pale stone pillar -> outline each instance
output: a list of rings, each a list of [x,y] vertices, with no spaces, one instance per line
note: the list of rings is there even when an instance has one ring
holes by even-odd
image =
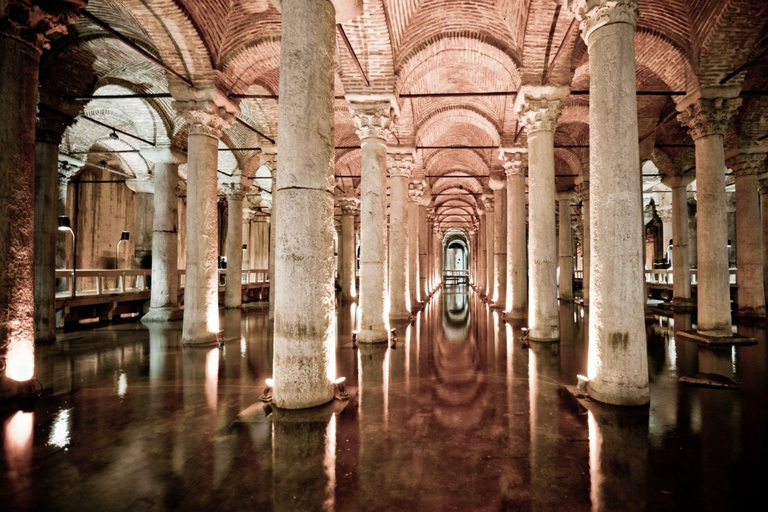
[[[276,208],[277,179],[278,168],[277,167],[277,146],[266,146],[262,148],[262,163],[271,169],[272,174],[271,185],[272,200],[270,212],[268,254],[269,286],[269,304],[268,321],[270,326],[274,326],[275,303],[274,299],[275,295],[274,285],[275,281],[275,240],[276,224],[277,220],[274,214]]]
[[[528,292],[527,246],[526,237],[526,197],[525,193],[526,181],[525,173],[527,166],[527,150],[522,148],[502,149],[502,158],[507,180],[507,212],[508,218],[507,233],[507,318],[522,319],[527,316]]]
[[[353,302],[357,297],[357,289],[355,272],[356,268],[355,217],[360,208],[360,200],[354,197],[347,197],[339,200],[342,213],[341,252],[340,250],[341,262],[341,282],[342,302]]]
[[[408,147],[404,148],[389,148],[387,159],[390,178],[389,252],[389,299],[390,305],[389,316],[390,322],[401,322],[410,320],[409,295],[408,285],[409,281],[408,257],[409,235],[409,223],[407,218],[408,182],[411,176],[413,165],[413,148]]]
[[[423,235],[419,232],[419,206],[422,199],[424,186],[423,182],[420,180],[408,184],[408,193],[409,197],[408,208],[408,283],[410,307],[411,311],[415,311],[419,307],[420,303],[418,295],[419,273],[424,271],[419,268],[419,243],[420,239]]]
[[[678,104],[678,109],[684,109],[678,117],[682,124],[688,127],[695,144],[696,159],[697,205],[697,256],[698,260],[697,287],[698,333],[706,336],[727,337],[732,335],[731,324],[730,287],[729,281],[728,228],[726,206],[725,167],[723,139],[730,119],[741,103],[741,98],[691,98]],[[722,89],[720,93],[732,95],[733,91]]]
[[[591,260],[591,244],[590,239],[591,233],[589,178],[589,163],[587,162],[582,164],[582,175],[577,180],[577,189],[582,205],[581,209],[582,215],[582,302],[584,307],[589,307],[589,292]]]
[[[135,233],[131,234],[131,237],[134,241],[134,251],[133,258],[126,256],[124,265],[130,268],[151,268],[151,264],[147,267],[147,260],[153,257],[153,249],[154,203],[155,183],[151,176],[146,179],[128,180],[136,183],[136,187],[132,189],[131,184],[125,183],[137,194],[136,199]]]
[[[78,174],[85,162],[75,160],[69,157],[59,154],[59,163],[57,179],[57,197],[58,201],[57,210],[57,215],[67,216],[68,184],[73,177]],[[73,255],[71,253],[72,245],[71,234],[60,231],[57,231],[56,240],[56,268],[74,268],[70,264]]]
[[[741,317],[765,317],[766,313],[762,253],[762,234],[760,226],[760,213],[757,174],[765,170],[765,154],[756,153],[754,154],[742,154],[729,160],[729,167],[735,172],[736,206],[736,227],[738,306],[737,314]]]
[[[278,147],[279,155],[276,200],[274,207],[275,229],[275,253],[274,312],[273,403],[280,408],[309,408],[333,399],[333,381],[336,377],[334,351],[335,343],[334,230],[334,185],[333,60],[335,40],[335,9],[329,1],[297,0],[282,3],[282,24]]]
[[[149,161],[152,166],[154,179],[154,206],[152,248],[152,275],[149,312],[141,318],[143,323],[168,321],[181,319],[182,313],[178,303],[178,281],[177,270],[178,248],[178,212],[177,189],[179,181],[178,167],[184,160],[183,154],[170,148],[158,148],[142,151],[142,156]]]
[[[483,197],[484,204],[486,212],[486,254],[487,258],[486,271],[486,294],[489,301],[493,300],[495,265],[495,208],[493,196],[489,195]]]
[[[487,251],[486,228],[486,213],[483,205],[479,203],[476,210],[478,218],[476,227],[477,235],[477,253],[476,255],[478,272],[476,282],[477,291],[481,296],[486,293],[487,275]]]
[[[388,327],[386,305],[387,278],[386,209],[386,186],[387,152],[386,139],[391,134],[393,104],[389,101],[372,99],[371,101],[353,101],[350,106],[361,142],[361,222],[359,324],[358,341],[362,343],[384,342],[388,340]]]
[[[618,405],[639,405],[649,402],[648,374],[644,312],[645,305],[641,229],[642,222],[641,177],[639,165],[634,34],[637,17],[637,0],[597,1],[573,0],[572,4],[580,21],[582,34],[588,46],[590,67],[590,133],[591,189],[591,257],[588,371],[590,396],[597,400]]]
[[[688,232],[688,212],[686,187],[693,181],[693,176],[683,176],[678,174],[665,177],[662,182],[672,190],[672,233],[673,249],[672,256],[673,286],[673,298],[672,305],[677,310],[690,309],[693,305],[691,293],[691,279],[690,272]]]
[[[434,238],[433,242],[435,249],[434,253],[435,257],[433,261],[434,287],[436,291],[442,284],[442,271],[444,266],[442,233],[438,224],[433,224],[433,230]]]
[[[559,293],[561,301],[572,301],[574,297],[573,294],[573,275],[574,271],[573,258],[573,238],[571,222],[571,204],[575,194],[572,192],[558,193],[559,211],[559,265],[560,269],[559,288]]]
[[[489,185],[493,191],[494,203],[494,263],[493,282],[492,307],[506,309],[506,211],[506,181],[502,173],[492,170]]]
[[[218,143],[223,131],[233,120],[239,109],[215,88],[199,89],[184,88],[172,85],[171,92],[177,100],[175,104],[178,111],[183,114],[188,126],[187,201],[186,218],[187,222],[186,237],[187,241],[182,338],[182,343],[189,346],[219,344],[218,269],[218,230],[217,187]]]
[[[436,287],[435,276],[435,244],[434,240],[435,218],[434,208],[428,208],[428,224],[426,234],[428,249],[428,261],[427,265],[428,287],[428,294],[431,296],[434,292]]]
[[[764,284],[764,296],[768,302],[768,280],[765,275],[765,269],[768,268],[768,173],[762,172],[758,177],[760,200],[760,209],[762,244],[762,260],[764,272],[763,282]]]
[[[426,204],[429,200],[423,196],[422,201],[419,207],[419,264],[419,297],[422,302],[426,302],[430,296],[429,279],[429,229],[427,208]]]
[[[243,206],[245,191],[241,183],[227,183],[225,189],[228,205],[226,249],[227,263],[227,274],[225,292],[225,308],[240,308],[242,304],[242,238]]]
[[[554,205],[556,201],[554,158],[554,136],[560,111],[560,98],[568,92],[561,88],[535,87],[521,90],[516,101],[516,109],[521,123],[527,130],[529,178],[529,210],[528,270],[530,281],[528,296],[528,313],[529,339],[536,341],[553,341],[559,339],[559,308],[557,300],[557,243]]]

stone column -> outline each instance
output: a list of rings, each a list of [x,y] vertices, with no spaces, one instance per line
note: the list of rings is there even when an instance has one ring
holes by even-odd
[[[141,318],[143,323],[177,320],[182,319],[182,311],[178,303],[178,269],[177,265],[178,253],[178,212],[177,189],[179,182],[178,166],[184,162],[184,156],[181,152],[168,148],[157,148],[142,151],[142,155],[152,166],[154,179],[153,210],[152,263],[152,276],[149,312]]]
[[[333,399],[333,381],[336,377],[334,351],[335,343],[334,230],[334,183],[333,60],[335,40],[335,12],[333,4],[327,1],[297,0],[282,3],[282,24],[278,147],[279,155],[276,200],[274,207],[275,229],[275,253],[274,312],[273,403],[280,408],[309,408]]]
[[[276,219],[274,214],[276,206],[277,178],[277,146],[268,146],[262,148],[262,164],[269,167],[272,173],[271,188],[272,201],[270,211],[269,236],[268,252],[269,288],[269,307],[268,320],[270,325],[274,324],[275,303],[274,299],[275,295],[274,287],[275,279],[275,245]]]
[[[200,89],[189,89],[171,85],[171,92],[177,100],[175,106],[184,117],[188,126],[187,203],[187,240],[182,343],[187,346],[219,344],[218,269],[218,232],[217,187],[218,143],[223,131],[233,120],[238,110],[221,92],[214,88]]]
[[[559,308],[557,300],[557,243],[554,205],[556,201],[554,158],[554,136],[560,111],[560,98],[568,92],[561,88],[533,87],[522,89],[515,102],[521,124],[527,130],[529,178],[529,216],[528,269],[530,280],[528,322],[530,339],[536,341],[553,341],[559,339]]]
[[[494,203],[494,263],[493,282],[492,307],[502,309],[506,309],[506,230],[506,180],[501,172],[492,171],[489,183],[490,187],[493,191]]]
[[[390,181],[389,238],[389,318],[391,322],[407,322],[410,318],[409,295],[408,285],[409,281],[408,257],[409,235],[409,223],[407,218],[408,182],[411,176],[413,165],[413,148],[398,148],[390,148],[387,159]]]
[[[430,296],[433,294],[436,288],[435,271],[435,259],[436,257],[434,237],[435,221],[435,217],[434,208],[430,207],[428,210],[428,224],[426,234],[428,249],[428,263],[426,268],[426,272],[428,277],[428,292]]]
[[[408,192],[409,196],[408,209],[408,283],[410,307],[411,311],[415,311],[419,307],[420,303],[418,295],[419,275],[422,271],[419,267],[419,242],[421,235],[419,232],[419,206],[422,199],[424,186],[423,181],[416,181],[408,184]]]
[[[768,266],[768,173],[762,172],[758,177],[760,200],[761,236],[762,246],[761,250],[763,267],[764,271]],[[764,275],[763,281],[764,285],[764,296],[768,302],[768,280]]]
[[[693,307],[691,292],[691,282],[688,244],[688,211],[686,187],[693,181],[693,176],[684,176],[677,174],[665,178],[661,181],[672,190],[672,239],[673,248],[672,255],[673,285],[673,297],[672,306],[677,310],[689,309]]]
[[[507,213],[508,217],[507,234],[507,318],[522,319],[527,316],[528,292],[527,246],[526,237],[526,197],[525,193],[526,179],[525,173],[527,166],[527,150],[522,148],[503,149],[501,155],[507,179]]]
[[[57,215],[68,215],[67,203],[68,195],[68,185],[72,178],[79,173],[85,162],[75,160],[60,154],[57,181]],[[71,248],[72,242],[70,234],[65,232],[57,231],[56,240],[56,268],[74,268],[70,265],[71,259]],[[66,237],[70,237],[69,241]]]
[[[342,218],[341,249],[340,253],[341,259],[341,272],[342,302],[352,302],[357,298],[356,269],[355,218],[360,208],[360,200],[354,197],[347,197],[339,200],[342,213]]]
[[[729,282],[728,229],[726,206],[725,167],[723,139],[730,119],[741,103],[741,98],[691,98],[678,103],[678,109],[684,109],[678,117],[682,124],[688,127],[695,144],[696,160],[697,204],[697,255],[698,261],[697,284],[698,333],[705,336],[718,337],[731,337],[731,326],[730,286]],[[733,91],[721,90],[726,94]]]
[[[634,36],[637,13],[637,0],[599,1],[573,0],[572,4],[581,23],[582,35],[588,45],[590,68],[590,134],[591,220],[591,250],[588,376],[590,380],[588,390],[593,399],[617,405],[639,405],[649,402],[648,374],[644,312],[645,305],[641,229],[642,222],[641,175],[639,164]]]
[[[486,271],[487,282],[486,287],[486,294],[489,301],[493,300],[495,265],[495,209],[494,200],[491,194],[483,197],[484,204],[486,212],[486,253],[487,258]]]
[[[742,154],[729,160],[729,167],[735,172],[736,206],[736,229],[738,304],[737,314],[741,317],[765,317],[766,313],[762,253],[762,234],[760,226],[760,212],[757,174],[765,170],[765,154],[756,153],[754,154]]]
[[[59,147],[63,133],[73,120],[72,116],[64,113],[41,102],[38,106],[38,113],[35,137],[35,189],[34,288],[34,307],[35,341],[40,342],[56,341],[56,319],[55,304],[56,282],[55,278],[58,228],[57,221],[58,203],[57,199],[58,191],[57,187]]]
[[[571,204],[575,194],[571,192],[558,193],[559,211],[559,265],[560,269],[559,288],[559,293],[561,301],[573,301],[573,275],[574,271],[573,256],[573,238],[571,222]]]
[[[126,186],[136,194],[135,225],[131,238],[134,242],[133,256],[127,253],[127,247],[123,246],[120,258],[116,263],[115,268],[151,268],[151,265],[145,266],[152,257],[152,244],[154,205],[154,180],[152,176],[143,175],[134,179],[126,180]]]
[[[582,175],[577,180],[577,189],[582,205],[581,209],[582,213],[582,303],[584,307],[588,307],[589,303],[590,287],[589,289],[590,277],[591,258],[590,225],[591,221],[590,216],[589,165],[588,161],[582,164]]]
[[[243,204],[245,196],[245,190],[240,182],[226,183],[225,190],[228,206],[226,250],[227,262],[227,273],[225,293],[225,308],[240,308],[242,304],[242,260]]]
[[[35,200],[35,125],[38,94],[38,71],[42,50],[49,47],[48,35],[57,32],[66,32],[65,27],[77,20],[76,10],[84,6],[84,2],[71,0],[38,5],[22,0],[8,0],[0,3],[0,77],[0,110],[4,118],[0,126],[0,181],[3,191],[0,195],[0,209],[3,213],[3,220],[0,224],[0,332],[0,399],[34,393],[35,364],[34,359],[35,326],[34,311],[34,213],[30,213]]]
[[[477,291],[481,296],[486,293],[487,275],[487,252],[486,229],[486,213],[483,205],[479,203],[476,209],[477,217],[477,224],[476,229],[477,235],[477,253],[476,255],[478,272],[476,282]]]
[[[423,195],[422,202],[419,207],[419,270],[419,297],[422,302],[427,302],[430,293],[429,282],[429,230],[427,206],[429,199]]]
[[[442,284],[442,272],[444,264],[443,255],[442,233],[438,224],[433,224],[433,230],[434,238],[433,242],[435,249],[433,263],[434,287],[436,291]]]
[[[392,131],[393,105],[391,101],[371,99],[371,101],[355,101],[351,99],[351,109],[361,143],[361,210],[360,285],[358,341],[362,343],[384,342],[388,340],[388,329],[386,305],[387,278],[386,209],[386,186],[387,152],[386,141]]]

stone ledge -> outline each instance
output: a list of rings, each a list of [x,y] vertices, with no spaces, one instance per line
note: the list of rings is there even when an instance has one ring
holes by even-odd
[[[752,345],[757,344],[757,339],[734,333],[729,336],[711,336],[699,333],[696,331],[682,330],[676,332],[675,335],[687,340],[696,342],[704,346],[719,346],[742,345]]]

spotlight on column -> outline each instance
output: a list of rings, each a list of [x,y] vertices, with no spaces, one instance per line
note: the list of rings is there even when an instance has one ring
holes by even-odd
[[[274,386],[274,380],[271,378],[266,378],[265,381],[266,386],[263,391],[262,395],[259,398],[260,401],[265,402],[272,402],[272,390]]]
[[[345,385],[345,377],[340,377],[334,380],[334,384],[337,388],[338,394],[335,395],[335,399],[340,400],[348,400],[351,396],[346,392]]]
[[[577,395],[580,397],[587,395],[587,386],[589,382],[589,378],[583,375],[577,375],[577,380],[578,380],[576,389],[577,391]]]
[[[398,339],[397,335],[396,328],[392,328],[391,330],[390,328],[390,339],[391,343],[390,348],[394,349],[398,348],[396,346]]]

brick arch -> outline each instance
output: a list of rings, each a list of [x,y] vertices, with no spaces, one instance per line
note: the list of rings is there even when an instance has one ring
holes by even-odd
[[[220,79],[225,90],[237,94],[244,93],[252,84],[258,84],[273,94],[277,93],[279,84],[280,44],[281,38],[279,33],[267,35],[243,44],[235,48],[219,61],[217,68],[221,73]]]
[[[170,99],[160,98],[143,98],[135,100],[146,105],[149,109],[155,124],[155,141],[159,132],[157,128],[158,123],[161,124],[164,130],[164,139],[170,139],[171,134],[173,133],[176,114],[173,110]],[[158,92],[153,83],[144,81],[136,83],[129,79],[118,76],[111,76],[100,79],[97,83],[94,89],[94,95],[106,88],[120,88],[124,89],[130,93],[139,94]],[[135,80],[139,77],[132,73],[126,73]],[[158,70],[155,66],[153,70]]]
[[[676,43],[671,39],[656,29],[645,27],[638,27],[635,36],[635,50],[637,69],[646,68],[652,72],[659,80],[665,84],[668,90],[689,91],[698,88],[698,81],[692,65],[690,53]]]
[[[578,154],[574,150],[566,148],[555,148],[555,155],[556,161],[562,162],[562,165],[556,166],[559,171],[568,170],[575,176],[581,174],[582,168],[581,160]],[[560,175],[562,172],[558,172]]]
[[[768,96],[746,96],[743,100],[741,109],[735,123],[739,133],[744,142],[753,141],[761,136],[768,135]]]
[[[453,108],[449,108],[435,112],[431,117],[422,121],[416,128],[416,136],[422,145],[429,145],[438,141],[445,141],[448,134],[454,132],[453,137],[480,145],[485,143],[498,146],[500,142],[500,134],[498,129],[492,121],[482,113],[465,106],[457,106]],[[461,127],[465,131],[458,131]]]
[[[666,152],[663,149],[655,147],[651,153],[650,158],[651,162],[656,166],[660,173],[669,176],[676,174],[676,171],[680,170],[673,160],[671,156]]]
[[[357,190],[360,184],[361,155],[361,151],[358,147],[357,149],[346,150],[340,154],[338,152],[334,164],[335,175],[345,176],[342,178],[337,177],[336,181],[341,183],[343,188],[351,188]]]

